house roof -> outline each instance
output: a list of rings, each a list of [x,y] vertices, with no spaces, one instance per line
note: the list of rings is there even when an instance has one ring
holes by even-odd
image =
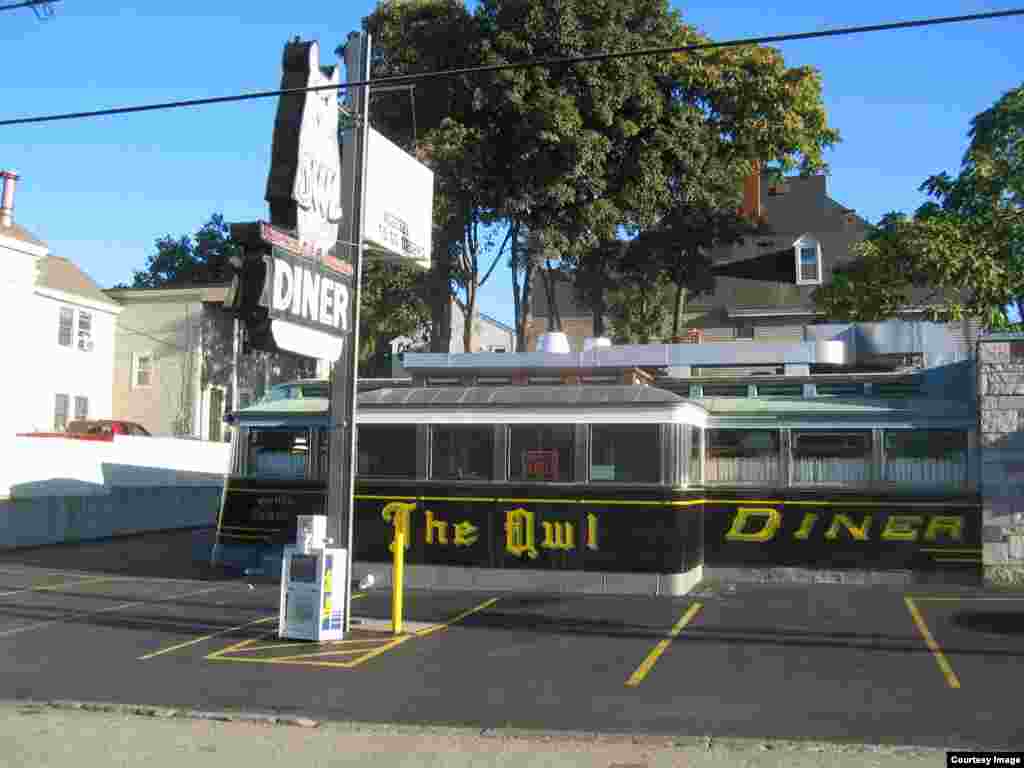
[[[26,243],[46,248],[47,244],[30,232],[15,222],[13,222],[8,226],[4,227],[0,227],[0,236],[8,237]]]
[[[103,291],[109,298],[124,303],[143,303],[155,301],[166,302],[184,301],[189,302],[198,301],[218,303],[222,303],[229,288],[228,284],[215,283],[215,284],[155,288],[114,288]]]
[[[50,254],[40,260],[37,287],[54,290],[93,301],[118,306],[117,302],[108,297],[91,278],[67,258]]]

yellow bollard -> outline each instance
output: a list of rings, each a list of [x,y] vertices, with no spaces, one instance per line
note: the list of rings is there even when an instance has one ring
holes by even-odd
[[[416,507],[416,503],[391,502],[383,507],[382,514],[384,519],[393,523],[394,531],[394,538],[391,546],[393,554],[392,595],[392,620],[393,632],[396,636],[402,633],[404,553],[408,543],[410,514]]]

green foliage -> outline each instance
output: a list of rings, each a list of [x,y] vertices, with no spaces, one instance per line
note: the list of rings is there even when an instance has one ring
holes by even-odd
[[[816,290],[815,301],[820,309],[838,320],[879,320],[895,316],[898,310],[910,305],[914,293],[927,289],[932,295],[925,299],[929,319],[941,321],[972,317],[990,329],[1006,327],[1009,322],[1008,304],[1024,307],[1024,85],[1008,92],[994,106],[972,119],[971,141],[956,179],[945,173],[930,177],[920,187],[935,199],[920,207],[913,218],[889,213],[865,242],[855,250],[856,261],[834,275],[832,284]]]
[[[670,309],[674,288],[670,280],[661,274],[643,276],[635,273],[607,293],[608,330],[615,344],[645,344],[662,342],[668,337],[671,327]]]
[[[118,284],[118,288],[145,288],[182,287],[229,282],[231,275],[228,266],[228,259],[239,251],[239,247],[230,237],[229,229],[221,214],[215,212],[207,222],[192,235],[184,235],[177,238],[167,235],[155,241],[156,253],[148,255],[146,269],[134,271],[132,285]]]

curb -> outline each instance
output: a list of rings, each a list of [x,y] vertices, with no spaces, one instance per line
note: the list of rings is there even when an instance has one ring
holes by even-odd
[[[319,720],[303,716],[265,713],[213,711],[184,708],[62,700],[43,701],[21,700],[0,700],[0,708],[11,708],[24,715],[37,714],[47,710],[68,710],[159,719],[200,720],[229,723],[234,722],[313,729],[324,727],[342,731],[389,735],[421,735],[428,732],[436,736],[483,738],[494,741],[571,742],[592,746],[622,744],[664,749],[698,749],[702,751],[729,750],[741,752],[835,753],[877,755],[940,755],[951,749],[988,749],[980,745],[964,745],[956,747],[932,747],[909,745],[889,745],[836,741],[807,741],[761,738],[667,735],[579,731],[559,731],[505,727],[479,727],[438,724],[413,725],[409,724]]]

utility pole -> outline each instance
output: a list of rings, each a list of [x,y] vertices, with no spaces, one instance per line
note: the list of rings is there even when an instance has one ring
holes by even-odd
[[[353,307],[352,328],[342,347],[342,352],[332,371],[330,404],[331,424],[330,464],[327,501],[327,536],[345,549],[347,562],[344,590],[344,632],[350,631],[354,512],[354,485],[356,465],[356,415],[358,391],[358,367],[360,295],[364,249],[366,149],[369,132],[369,85],[348,88],[347,102],[355,123],[353,128],[354,172],[347,178],[343,176],[343,183],[351,185],[349,196],[343,190],[343,199],[351,199],[351,207],[343,213],[340,239],[352,255],[353,277],[351,296]],[[347,82],[369,81],[370,76],[370,36],[366,33],[352,32],[344,47]]]

